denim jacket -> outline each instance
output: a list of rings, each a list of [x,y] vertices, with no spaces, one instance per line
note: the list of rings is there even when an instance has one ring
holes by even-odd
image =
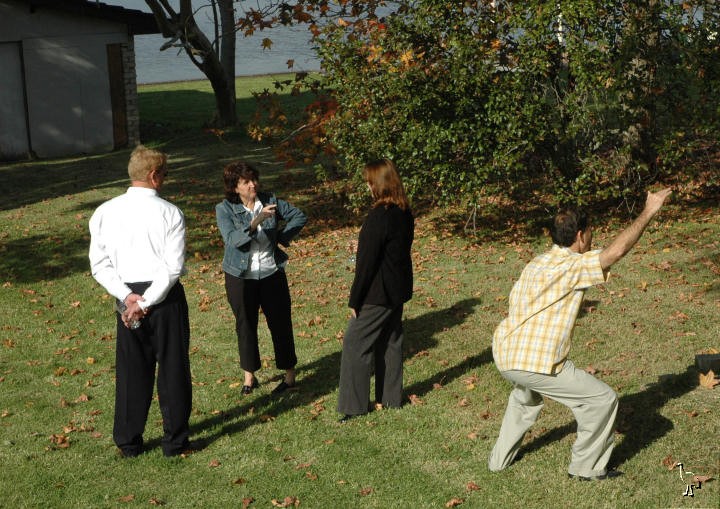
[[[250,233],[250,225],[252,218],[252,214],[246,211],[242,203],[232,203],[226,199],[216,205],[216,212],[217,224],[224,242],[224,254],[222,264],[222,270],[235,277],[241,277],[242,273],[248,268],[251,241],[257,236],[257,229]],[[275,217],[268,218],[262,224],[263,231],[269,239],[272,245],[275,262],[279,270],[284,270],[288,258],[287,254],[277,245],[288,246],[291,240],[296,236],[306,223],[307,219],[304,213],[284,200],[278,199],[272,194],[259,192],[257,196],[263,205],[277,204]]]

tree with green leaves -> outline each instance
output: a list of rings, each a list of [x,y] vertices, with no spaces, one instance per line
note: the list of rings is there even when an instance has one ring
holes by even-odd
[[[512,197],[553,196],[555,202],[634,199],[644,187],[676,170],[678,161],[685,160],[694,148],[717,143],[716,129],[720,126],[720,60],[718,52],[719,4],[712,0],[693,2],[664,1],[632,2],[613,0],[547,2],[543,1],[418,0],[388,4],[384,16],[346,17],[320,27],[316,38],[324,72],[323,88],[329,99],[319,103],[321,122],[305,122],[315,133],[304,140],[331,144],[342,172],[356,176],[364,161],[381,156],[395,159],[412,194],[431,196],[436,202],[479,202],[483,197],[500,195]],[[287,152],[297,160],[297,137],[286,142]],[[312,146],[307,154],[319,154]]]

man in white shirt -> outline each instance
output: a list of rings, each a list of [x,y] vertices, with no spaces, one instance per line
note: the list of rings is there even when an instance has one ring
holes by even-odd
[[[185,220],[179,208],[157,196],[167,175],[167,155],[139,145],[131,154],[128,171],[132,186],[125,193],[104,203],[95,211],[89,223],[91,237],[89,255],[92,275],[116,300],[117,307],[116,390],[113,438],[123,457],[137,456],[143,450],[143,434],[152,398],[156,363],[158,396],[163,420],[162,450],[167,457],[181,454],[189,448],[189,419],[192,401],[192,392],[189,361],[189,322],[187,301],[179,278],[184,271],[185,241]]]

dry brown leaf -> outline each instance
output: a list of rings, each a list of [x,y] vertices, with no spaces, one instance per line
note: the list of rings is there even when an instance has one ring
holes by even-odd
[[[692,477],[693,483],[698,483],[698,488],[700,488],[701,484],[708,481],[712,479],[713,478],[709,476],[699,475],[695,475]]]
[[[286,496],[282,502],[280,502],[276,499],[271,500],[272,505],[276,507],[280,507],[284,508],[293,506],[298,507],[300,504],[300,500],[296,497]]]
[[[68,438],[65,434],[54,434],[50,436],[50,440],[56,448],[67,448],[70,446],[70,442]]]
[[[254,501],[254,498],[252,497],[245,497],[247,498],[243,498],[242,505],[243,509],[247,509]]]
[[[165,505],[165,502],[155,497],[152,497],[149,501],[150,504],[153,505],[160,506]]]
[[[372,493],[373,492],[373,488],[371,487],[365,487],[360,490],[359,493],[362,496],[366,496]]]
[[[672,456],[668,454],[662,461],[662,465],[666,466],[669,470],[673,470],[675,467],[676,463]]]
[[[241,477],[232,482],[234,483],[232,484],[240,485],[245,484],[247,481],[243,478]]]
[[[452,508],[450,507],[455,507],[464,503],[464,499],[455,497],[448,501],[445,505],[445,507]]]
[[[119,498],[118,500],[119,502],[123,502],[125,503],[133,501],[135,498],[134,494],[130,494]]]
[[[699,374],[699,385],[706,388],[711,389],[720,384],[720,380],[715,379],[715,373],[710,369],[707,374]]]
[[[480,490],[480,486],[478,486],[475,482],[471,481],[467,483],[466,488],[469,491],[478,491]]]
[[[219,467],[221,463],[220,462],[218,459],[214,459],[209,462],[208,466],[212,468]]]
[[[423,405],[424,403],[417,395],[413,394],[412,393],[409,397],[409,399],[412,405]]]

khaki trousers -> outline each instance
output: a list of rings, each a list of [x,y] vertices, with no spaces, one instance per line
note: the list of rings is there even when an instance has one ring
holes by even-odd
[[[516,370],[505,371],[500,374],[515,385],[511,393],[496,444],[491,452],[488,465],[491,471],[501,471],[511,464],[520,448],[524,434],[535,422],[543,406],[543,395],[570,408],[578,424],[576,441],[573,445],[571,462],[568,470],[570,474],[587,477],[607,474],[607,466],[613,447],[614,427],[618,406],[617,395],[608,385],[582,370],[576,368],[572,362],[567,359],[561,372],[555,375],[548,375]]]

